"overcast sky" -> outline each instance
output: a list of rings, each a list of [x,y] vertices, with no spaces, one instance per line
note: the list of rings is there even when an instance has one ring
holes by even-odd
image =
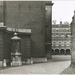
[[[67,1],[63,0],[54,0],[52,1],[54,4],[52,8],[52,20],[57,20],[56,24],[57,22],[58,24],[61,19],[63,21],[61,22],[68,21],[70,24],[72,20],[72,18],[73,14],[74,16],[75,5],[75,1],[73,0],[65,0]]]

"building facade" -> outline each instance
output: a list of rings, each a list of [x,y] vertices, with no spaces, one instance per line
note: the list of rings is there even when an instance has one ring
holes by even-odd
[[[71,28],[70,24],[69,24],[64,23],[63,25],[61,20],[60,23],[61,24],[56,24],[52,25],[52,53],[55,54],[59,54],[57,55],[62,54],[70,54],[71,46]]]
[[[72,18],[71,27],[72,36],[71,39],[71,50],[72,48],[71,53],[71,62],[70,66],[74,68],[75,68],[75,12],[74,10],[74,14]]]
[[[2,29],[2,26],[5,27],[5,29],[3,28],[1,35],[3,37],[2,42],[0,42],[2,45],[0,49],[2,51],[0,55],[0,60],[2,61],[3,59],[10,60],[11,46],[11,39],[10,39],[13,35],[13,34],[15,31],[14,29],[16,29],[16,32],[17,32],[19,37],[21,37],[22,41],[21,39],[21,47],[22,59],[24,62],[27,58],[29,60],[27,61],[33,60],[34,63],[37,58],[38,60],[39,61],[45,61],[45,58],[47,61],[47,58],[51,58],[51,36],[52,20],[52,5],[53,5],[52,1],[4,1],[2,2],[1,0],[0,5],[0,11],[1,9],[0,13],[1,19],[0,17],[0,22],[2,22],[3,26],[2,24],[1,29]]]

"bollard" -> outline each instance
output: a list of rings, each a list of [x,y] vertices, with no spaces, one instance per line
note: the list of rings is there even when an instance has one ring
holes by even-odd
[[[3,61],[3,67],[7,67],[6,60],[5,58]]]
[[[33,64],[33,58],[31,58],[31,64]]]
[[[44,61],[47,62],[47,58],[45,56]]]

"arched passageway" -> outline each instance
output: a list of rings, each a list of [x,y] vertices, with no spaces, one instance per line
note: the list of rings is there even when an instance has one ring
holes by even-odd
[[[55,54],[58,55],[59,55],[59,49],[55,49]]]
[[[66,49],[66,54],[69,55],[70,55],[70,49]]]
[[[64,55],[65,54],[64,49],[61,49],[60,52],[61,55]]]

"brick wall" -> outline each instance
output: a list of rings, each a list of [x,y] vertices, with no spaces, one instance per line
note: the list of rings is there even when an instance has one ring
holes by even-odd
[[[4,36],[6,27],[4,26],[5,27],[0,27],[0,61],[2,61],[4,57]]]
[[[4,32],[0,31],[0,61],[4,60],[3,59],[3,33]]]
[[[0,22],[3,22],[3,1],[0,1]]]
[[[11,27],[26,28],[24,29],[28,28],[26,29],[31,29],[32,30],[32,34],[31,38],[32,42],[32,55],[31,53],[32,57],[41,57],[45,56],[45,25],[44,20],[45,19],[44,16],[45,9],[44,11],[45,2],[40,2],[42,1],[38,2],[40,1],[36,2],[36,1],[31,2],[25,1],[27,2],[16,2],[12,1],[14,2],[10,1],[12,2],[7,1],[6,4],[6,12],[5,16],[6,14],[5,21],[5,25]]]
[[[9,60],[10,59],[11,49],[11,38],[13,34],[11,34],[7,32],[5,32],[4,41],[4,59],[8,59]]]
[[[28,58],[30,59],[31,57],[31,37],[29,36],[22,36],[21,39],[21,47],[22,59],[24,60]]]

